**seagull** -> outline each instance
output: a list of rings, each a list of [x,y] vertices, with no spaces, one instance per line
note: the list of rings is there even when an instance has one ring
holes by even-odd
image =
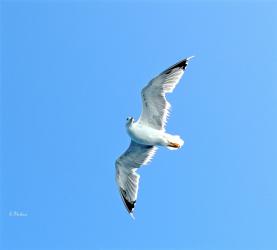
[[[171,104],[166,100],[165,93],[171,93],[179,82],[188,64],[188,61],[194,56],[192,56],[182,60],[165,70],[149,82],[141,91],[142,104],[142,112],[138,120],[136,122],[133,117],[127,117],[126,124],[127,132],[131,139],[129,147],[115,162],[116,174],[116,182],[119,188],[120,195],[125,206],[129,214],[134,218],[133,214],[135,205],[137,199],[140,175],[136,172],[140,166],[148,164],[151,161],[157,150],[158,146],[164,146],[171,150],[175,150],[179,149],[183,146],[184,142],[179,135],[173,135],[166,133],[165,129]]]

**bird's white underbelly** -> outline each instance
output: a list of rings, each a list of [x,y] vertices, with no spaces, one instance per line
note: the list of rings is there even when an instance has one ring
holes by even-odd
[[[164,137],[164,132],[160,130],[153,129],[153,128],[141,125],[134,124],[128,128],[127,127],[127,131],[132,140],[138,143],[146,145],[165,145],[166,143],[166,141]]]

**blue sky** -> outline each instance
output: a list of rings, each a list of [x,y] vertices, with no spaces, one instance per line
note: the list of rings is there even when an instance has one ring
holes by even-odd
[[[276,85],[277,3],[264,1],[164,2],[144,2],[42,1],[1,1],[1,8],[1,182],[1,227],[2,249],[57,249],[61,250],[100,249],[221,249],[250,249],[272,250],[277,248],[277,186],[276,181],[277,151],[277,92]],[[150,79],[182,58],[195,55],[175,92],[168,97],[172,105],[172,114],[168,124],[168,132],[180,134],[186,142],[181,150],[174,152],[161,148],[150,165],[140,169],[141,179],[135,221],[127,214],[121,200],[115,183],[114,166],[115,159],[125,150],[129,143],[124,124],[127,116],[131,115],[138,119],[141,110],[140,90]],[[26,217],[8,216],[12,211],[26,213]]]

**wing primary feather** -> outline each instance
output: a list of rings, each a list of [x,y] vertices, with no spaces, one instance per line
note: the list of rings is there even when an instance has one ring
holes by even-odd
[[[129,202],[125,197],[126,195],[126,191],[120,187],[120,194],[124,204],[126,208],[129,213],[133,213],[133,210],[135,206],[136,201]]]
[[[191,56],[189,57],[184,59],[178,62],[172,66],[162,72],[161,74],[167,74],[171,73],[173,69],[178,68],[182,68],[184,71],[187,65],[188,65],[188,61],[194,57],[195,56]]]

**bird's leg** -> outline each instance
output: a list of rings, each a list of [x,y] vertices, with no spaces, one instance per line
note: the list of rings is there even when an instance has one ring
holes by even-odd
[[[171,147],[176,148],[180,148],[181,147],[180,144],[172,142],[169,142],[168,146]]]

